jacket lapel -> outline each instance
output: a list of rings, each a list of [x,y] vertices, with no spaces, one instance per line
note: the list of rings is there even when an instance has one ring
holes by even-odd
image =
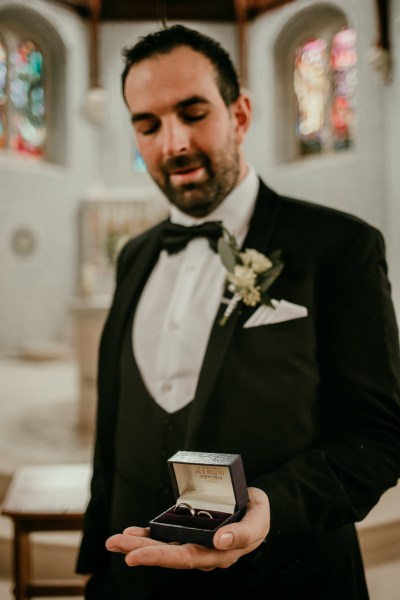
[[[100,347],[100,367],[107,363],[107,369],[99,368],[99,390],[100,394],[109,388],[113,394],[117,393],[119,377],[119,359],[123,336],[133,309],[139,297],[146,280],[158,257],[160,249],[159,242],[158,228],[155,228],[143,244],[141,248],[137,248],[135,242],[123,251],[120,269],[118,276],[119,280],[112,306],[105,324]]]
[[[98,439],[96,450],[96,460],[101,460],[104,467],[104,476],[110,476],[109,484],[112,488],[112,479],[115,441],[114,437],[118,406],[119,388],[119,359],[124,333],[128,324],[131,313],[146,279],[157,259],[159,252],[159,237],[156,227],[149,235],[149,237],[143,238],[141,248],[136,240],[132,242],[124,249],[119,262],[118,279],[118,284],[113,303],[104,327],[99,350],[97,430],[104,432]]]
[[[226,352],[235,329],[243,320],[239,317],[239,311],[236,309],[222,328],[218,322],[226,308],[226,304],[221,304],[212,328],[198,382],[194,399],[192,403],[185,441],[185,449],[190,449],[195,442],[197,432],[209,400]],[[279,196],[271,190],[260,180],[260,186],[254,211],[247,236],[243,245],[244,248],[254,248],[263,253],[267,252],[273,230],[275,226],[279,210]]]
[[[147,278],[158,258],[160,250],[158,227],[151,232],[152,234],[139,250],[134,248],[127,248],[127,256],[123,257],[120,276],[121,278],[114,301],[114,305],[118,307],[117,310],[112,311],[118,322],[113,322],[113,326],[118,330],[120,325],[123,326],[131,310],[133,305],[138,299]]]

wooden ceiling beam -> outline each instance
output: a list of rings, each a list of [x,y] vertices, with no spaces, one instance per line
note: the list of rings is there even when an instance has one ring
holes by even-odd
[[[160,20],[165,13],[168,19],[175,20],[183,19],[194,20],[224,21],[231,22],[236,20],[236,0],[202,0],[198,2],[183,0],[102,0],[101,15],[101,21],[114,20],[136,20],[153,19]],[[266,11],[274,9],[294,0],[243,0],[247,16],[251,19]],[[85,17],[90,15],[91,0],[47,0],[48,2],[62,4],[75,10]]]
[[[242,86],[246,86],[247,85],[248,43],[248,15],[247,11],[248,7],[248,0],[235,0],[235,12],[238,42],[238,46],[239,74]]]
[[[177,0],[103,0],[102,15],[102,20],[154,20],[158,21],[163,20],[198,20],[221,21],[233,22],[235,17],[234,12],[234,0],[203,0],[199,1]]]
[[[388,51],[390,49],[389,28],[389,7],[388,0],[376,0],[376,7],[378,23],[377,32],[378,30],[376,45]]]
[[[90,13],[89,28],[89,38],[90,48],[89,52],[90,64],[90,88],[96,88],[100,87],[100,82],[99,49],[99,32],[101,16],[101,8],[102,0],[89,0]]]

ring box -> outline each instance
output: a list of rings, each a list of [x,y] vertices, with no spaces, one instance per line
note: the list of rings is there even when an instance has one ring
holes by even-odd
[[[229,523],[240,520],[249,499],[246,481],[241,456],[237,454],[226,454],[199,452],[179,451],[167,460],[174,492],[177,499],[176,504],[149,522],[150,534],[153,539],[166,542],[193,543],[213,547],[213,537],[218,528]],[[178,504],[190,505],[188,509],[184,507],[177,509]],[[199,510],[204,512],[198,515]]]

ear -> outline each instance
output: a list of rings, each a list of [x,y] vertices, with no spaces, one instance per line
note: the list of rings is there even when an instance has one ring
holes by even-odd
[[[236,140],[238,144],[242,143],[251,123],[252,111],[252,106],[249,94],[243,91],[242,91],[239,97],[232,103],[230,108],[235,127],[236,135]]]

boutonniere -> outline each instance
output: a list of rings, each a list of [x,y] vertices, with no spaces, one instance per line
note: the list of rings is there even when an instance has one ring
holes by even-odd
[[[266,256],[254,249],[246,249],[241,253],[234,236],[222,226],[223,235],[218,241],[218,250],[221,260],[227,271],[228,290],[233,294],[219,323],[223,327],[240,302],[252,307],[262,304],[266,304],[274,308],[267,291],[280,274],[284,266],[281,256],[281,250],[277,250]]]

